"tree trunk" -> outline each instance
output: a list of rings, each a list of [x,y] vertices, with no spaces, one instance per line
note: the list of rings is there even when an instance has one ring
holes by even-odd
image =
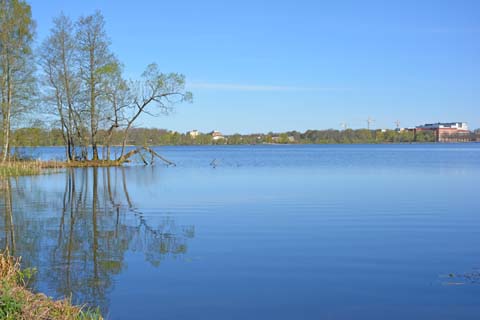
[[[10,137],[11,113],[12,91],[11,80],[10,69],[9,64],[7,59],[6,79],[7,95],[3,112],[3,135],[4,141],[2,162],[6,162],[10,157]]]
[[[120,157],[121,159],[125,154],[126,144],[128,137],[129,130],[133,122],[131,121],[130,121],[125,129],[124,135],[122,143],[122,147]]]
[[[9,135],[10,131],[9,124],[8,115],[4,115],[3,124],[3,136],[4,142],[3,140],[2,158],[2,162],[6,162],[8,160],[10,151],[9,139]]]
[[[94,61],[95,57],[95,48],[91,46],[90,51],[90,80],[89,78],[90,84],[90,114],[91,136],[92,158],[94,161],[99,160],[98,149],[96,139],[96,96],[95,77],[94,73],[95,63]]]

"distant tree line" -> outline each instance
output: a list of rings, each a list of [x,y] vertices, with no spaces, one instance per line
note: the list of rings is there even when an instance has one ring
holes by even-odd
[[[303,133],[295,131],[280,133],[254,134],[240,134],[226,135],[224,139],[214,140],[210,133],[201,133],[197,136],[193,137],[186,133],[180,133],[163,129],[145,128],[131,128],[126,142],[122,131],[116,131],[111,133],[107,130],[99,130],[97,134],[100,141],[104,141],[108,136],[109,146],[123,146],[123,144],[141,146],[166,145],[201,145],[226,144],[231,145],[254,144],[357,144],[366,143],[370,144],[381,143],[416,143],[435,142],[434,132],[422,131],[415,134],[409,131],[398,132],[394,130],[385,131],[362,129],[354,130],[350,129],[344,130],[309,130]],[[13,143],[17,146],[64,146],[63,132],[58,128],[49,129],[40,127],[30,127],[13,130]],[[478,130],[469,135],[463,135],[461,141],[480,141],[480,132]],[[108,146],[100,145],[102,151]]]
[[[42,42],[39,48],[32,48],[35,32],[35,23],[32,19],[31,6],[24,0],[0,0],[0,84],[1,142],[1,161],[8,161],[13,143],[22,144],[30,140],[32,144],[43,144],[64,145],[67,161],[86,160],[90,153],[93,161],[101,159],[98,145],[104,146],[103,159],[110,159],[110,145],[115,141],[123,146],[120,158],[125,157],[125,149],[132,128],[141,115],[156,115],[169,113],[175,104],[186,101],[191,101],[193,95],[185,90],[185,76],[175,73],[162,73],[155,63],[148,65],[139,80],[128,80],[123,77],[123,65],[111,50],[110,41],[105,29],[105,20],[100,12],[81,17],[75,21],[62,14],[55,18],[49,35]],[[47,131],[39,128],[19,129],[25,121],[35,121],[50,124],[53,128]],[[22,137],[29,130],[35,135]]]

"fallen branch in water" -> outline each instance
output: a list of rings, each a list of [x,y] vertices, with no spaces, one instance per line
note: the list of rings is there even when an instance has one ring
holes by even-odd
[[[214,168],[218,167],[217,166],[217,159],[213,159],[210,164],[210,166],[212,166]]]
[[[152,149],[144,146],[145,147],[140,147],[132,150],[117,159],[116,161],[120,163],[127,163],[131,161],[130,159],[136,155],[140,155],[139,156],[145,165],[152,164],[153,166],[155,158],[157,158],[161,160],[167,164],[167,165],[176,166],[176,164],[168,160],[160,155]],[[150,164],[145,158],[145,157],[144,153],[150,154],[151,155]]]

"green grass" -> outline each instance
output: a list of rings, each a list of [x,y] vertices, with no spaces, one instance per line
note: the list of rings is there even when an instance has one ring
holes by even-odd
[[[8,287],[2,294],[0,297],[0,319],[10,320],[14,320],[21,314],[22,306],[21,302],[13,296]]]
[[[27,269],[21,270],[20,265],[20,259],[11,257],[8,251],[0,255],[0,319],[5,320],[33,320],[38,319],[61,320],[103,320],[99,309],[89,309],[82,307],[72,305],[70,301],[66,299],[62,300],[54,300],[42,294],[36,294],[30,291],[26,285],[35,273],[35,269]]]

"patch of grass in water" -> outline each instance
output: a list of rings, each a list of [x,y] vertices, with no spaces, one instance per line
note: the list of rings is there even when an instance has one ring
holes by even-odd
[[[16,161],[14,162],[10,162],[0,163],[0,178],[12,177],[32,175],[37,175],[41,173],[42,169],[41,163],[36,161]]]
[[[29,176],[55,172],[67,166],[65,162],[51,161],[30,161],[16,160],[14,161],[0,162],[0,178],[16,177],[23,176]]]

